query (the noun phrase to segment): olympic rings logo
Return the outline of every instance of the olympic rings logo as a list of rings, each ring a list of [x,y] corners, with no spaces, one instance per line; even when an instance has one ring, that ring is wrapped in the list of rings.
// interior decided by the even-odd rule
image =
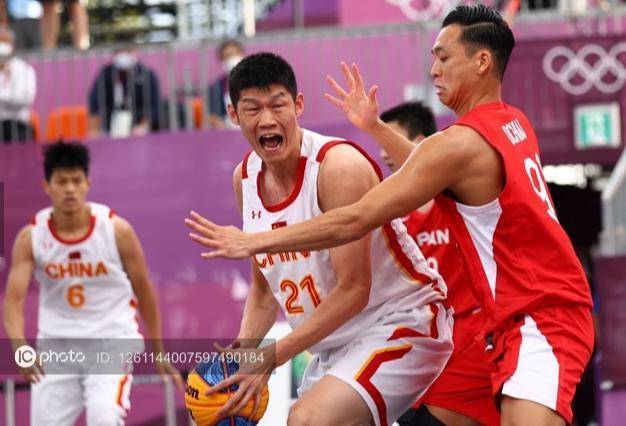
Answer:
[[[626,68],[620,56],[626,57],[626,42],[620,42],[612,47],[608,52],[601,46],[594,44],[587,44],[576,53],[564,46],[556,46],[549,50],[543,58],[543,71],[549,79],[560,84],[565,91],[573,95],[581,95],[586,93],[594,87],[605,94],[611,94],[621,90],[626,82]],[[589,64],[588,59],[596,59],[595,63]],[[611,77],[607,83],[606,77]]]
[[[425,21],[440,17],[448,9],[456,5],[457,1],[453,0],[431,0],[424,3],[428,3],[423,6],[419,10],[414,7],[413,4],[416,0],[386,0],[390,5],[398,6],[406,17],[414,21]],[[422,4],[425,2],[420,2],[418,3]]]

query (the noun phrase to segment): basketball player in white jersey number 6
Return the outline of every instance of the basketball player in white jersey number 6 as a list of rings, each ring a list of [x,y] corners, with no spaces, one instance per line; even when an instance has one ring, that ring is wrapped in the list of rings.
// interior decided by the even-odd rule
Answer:
[[[53,205],[38,212],[18,234],[14,243],[4,303],[4,325],[14,351],[28,343],[25,338],[23,306],[32,274],[40,286],[38,329],[38,340],[91,339],[132,339],[142,342],[136,317],[138,309],[155,352],[163,352],[160,321],[155,292],[149,279],[141,245],[131,225],[106,206],[85,201],[91,181],[88,177],[89,153],[84,145],[73,143],[56,143],[45,148],[44,159],[45,180],[43,186]],[[88,425],[122,425],[130,406],[129,395],[132,378],[129,370],[116,374],[57,374],[48,374],[36,364],[32,367],[20,369],[23,375],[31,384],[31,425],[60,426],[73,425],[86,407]],[[159,363],[156,367],[160,374],[173,376],[182,391],[182,381],[176,369],[168,363]]]
[[[367,424],[390,425],[419,398],[439,375],[451,353],[451,313],[448,309],[445,285],[437,272],[431,269],[399,220],[393,220],[348,245],[316,252],[296,251],[254,255],[252,263],[252,288],[246,304],[238,340],[263,338],[275,321],[278,309],[282,309],[293,330],[272,347],[276,361],[242,366],[240,372],[213,388],[215,392],[236,382],[240,386],[220,412],[225,417],[259,395],[275,365],[280,365],[306,349],[315,355],[306,370],[298,400],[289,412],[288,425],[360,425]],[[232,103],[229,107],[230,118],[239,126],[252,148],[234,172],[233,183],[245,230],[251,232],[266,231],[304,221],[357,200],[378,183],[382,176],[376,164],[356,145],[347,141],[324,136],[299,127],[298,119],[304,108],[303,94],[298,93],[294,71],[285,60],[271,53],[261,53],[246,57],[231,72],[229,84]]]

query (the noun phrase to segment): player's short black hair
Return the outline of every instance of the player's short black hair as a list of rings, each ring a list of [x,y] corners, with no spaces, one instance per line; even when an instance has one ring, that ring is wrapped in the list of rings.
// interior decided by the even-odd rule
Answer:
[[[495,58],[498,75],[502,80],[512,51],[515,45],[515,40],[512,32],[508,25],[497,10],[481,4],[465,5],[458,6],[447,15],[443,21],[442,28],[452,25],[458,25],[462,27],[461,41],[469,47],[472,54],[479,48],[485,48],[491,51]]]
[[[226,48],[230,46],[234,46],[238,48],[241,52],[245,51],[244,47],[242,43],[235,39],[224,39],[219,45],[216,51],[216,55],[219,60],[223,60],[223,54]]]
[[[437,132],[435,119],[431,109],[418,101],[413,101],[400,104],[386,111],[381,114],[381,120],[387,123],[397,121],[399,125],[407,130],[408,139],[412,140],[421,134],[427,137]]]
[[[88,148],[83,144],[76,142],[68,142],[60,141],[49,145],[44,148],[44,167],[45,179],[49,182],[54,171],[58,169],[82,169],[87,177],[88,174],[90,158]]]
[[[229,92],[232,104],[236,107],[243,90],[252,88],[267,89],[270,85],[275,84],[281,85],[286,88],[295,101],[297,94],[297,84],[295,74],[288,62],[278,55],[267,52],[263,52],[246,56],[231,72],[229,78]]]

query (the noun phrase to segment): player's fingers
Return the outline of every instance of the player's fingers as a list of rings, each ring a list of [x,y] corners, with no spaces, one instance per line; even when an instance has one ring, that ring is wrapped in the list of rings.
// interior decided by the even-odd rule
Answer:
[[[364,92],[364,84],[363,79],[357,66],[355,62],[352,65],[352,74],[355,80],[356,89],[361,92]]]
[[[220,257],[227,257],[225,251],[223,250],[215,250],[217,251],[209,252],[205,252],[201,253],[201,257],[204,259],[212,259]]]
[[[228,378],[227,378],[213,386],[208,389],[205,393],[207,396],[228,388],[228,387],[237,382],[239,379],[238,375],[234,375]]]
[[[185,224],[190,228],[195,231],[203,235],[209,236],[214,234],[215,232],[215,228],[210,228],[203,225],[191,219],[186,218],[185,220]]]
[[[376,97],[378,89],[379,88],[378,85],[375,85],[370,88],[368,95],[369,100],[374,103],[377,103],[377,99]]]
[[[326,80],[331,87],[333,88],[337,95],[341,97],[343,99],[345,99],[348,95],[345,91],[331,76],[326,76]]]
[[[253,409],[250,415],[250,418],[255,418],[255,417],[260,410],[262,395],[263,388],[257,390],[254,396],[254,404]]]
[[[325,99],[335,106],[341,109],[343,109],[343,102],[340,100],[327,93],[324,94]]]
[[[247,390],[247,387],[244,381],[243,383],[240,383],[239,388],[236,392],[231,395],[228,400],[224,405],[218,412],[218,417],[231,415],[231,413],[237,412],[233,408],[239,405],[239,403],[244,397]]]
[[[194,211],[191,211],[190,214],[193,220],[194,220],[200,224],[208,228],[216,228],[219,226],[205,218]]]
[[[355,89],[355,84],[356,84],[353,76],[348,66],[345,62],[341,62],[341,69],[350,90],[350,91],[354,91]]]
[[[254,388],[251,386],[249,386],[248,389],[243,396],[240,401],[232,411],[233,413],[237,413],[244,409],[245,407],[252,398],[254,394]]]
[[[189,233],[189,237],[196,242],[202,245],[203,246],[211,248],[215,248],[216,246],[216,241],[212,239],[204,237],[201,236],[194,233]]]

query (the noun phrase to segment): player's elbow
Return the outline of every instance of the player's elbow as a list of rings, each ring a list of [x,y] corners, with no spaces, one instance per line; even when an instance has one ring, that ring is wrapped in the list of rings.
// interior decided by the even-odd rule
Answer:
[[[370,230],[366,219],[361,216],[363,215],[352,215],[347,221],[345,229],[345,242],[355,241],[360,239],[364,237]]]

